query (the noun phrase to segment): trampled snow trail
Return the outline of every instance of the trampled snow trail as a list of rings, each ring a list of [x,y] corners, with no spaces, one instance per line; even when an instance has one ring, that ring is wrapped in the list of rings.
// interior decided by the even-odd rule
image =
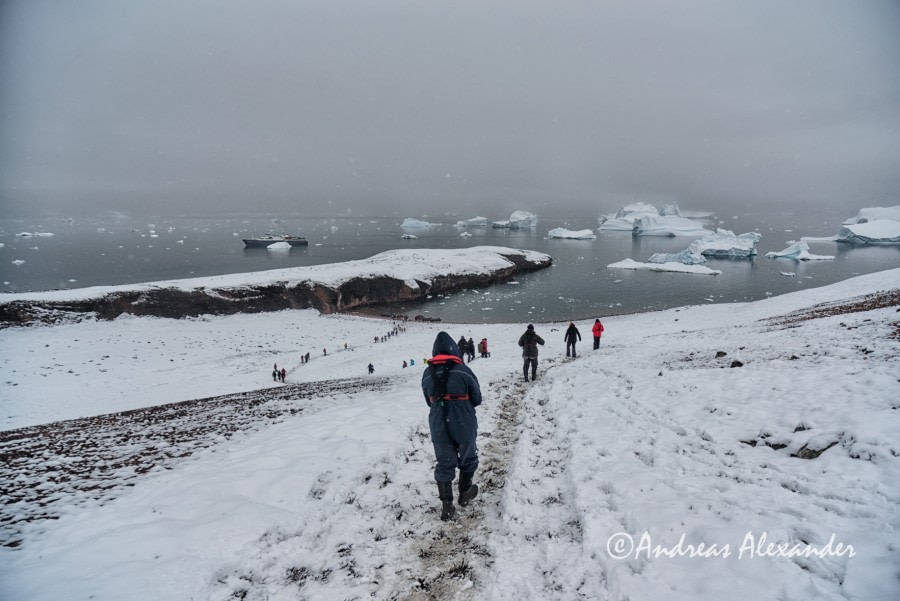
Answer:
[[[427,428],[420,427],[411,432],[401,456],[378,458],[369,472],[352,479],[349,474],[322,473],[310,493],[312,511],[304,524],[272,530],[244,550],[231,566],[224,566],[216,576],[220,598],[265,599],[292,591],[315,598],[354,594],[363,597],[404,600],[439,599],[475,599],[488,583],[494,562],[488,543],[489,536],[502,516],[502,495],[521,424],[519,414],[525,388],[513,377],[482,385],[485,400],[480,413],[480,464],[475,480],[480,489],[478,497],[465,508],[457,507],[456,519],[444,523],[439,519],[439,503],[433,476],[433,453]]]

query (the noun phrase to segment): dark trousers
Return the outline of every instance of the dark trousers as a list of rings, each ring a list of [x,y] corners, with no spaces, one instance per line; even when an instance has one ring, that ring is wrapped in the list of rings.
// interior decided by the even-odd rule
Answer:
[[[569,341],[571,342],[567,342],[567,345],[566,356],[570,356],[575,357],[576,355],[575,344],[577,343],[574,341]]]
[[[599,349],[600,337],[594,337],[593,340],[593,348],[594,350],[598,350]]]
[[[528,379],[529,364],[531,368],[531,376],[533,380],[536,376],[537,364],[537,358],[524,358],[524,364],[523,369],[525,378]]]
[[[434,473],[435,482],[450,482],[454,480],[457,467],[462,472],[475,472],[479,464],[476,443],[459,444],[448,440],[436,442],[432,439],[436,460],[436,465]]]

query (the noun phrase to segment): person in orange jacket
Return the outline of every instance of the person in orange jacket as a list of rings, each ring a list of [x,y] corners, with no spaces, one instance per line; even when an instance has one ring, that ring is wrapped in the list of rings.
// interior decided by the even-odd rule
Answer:
[[[598,317],[592,327],[593,341],[593,349],[595,350],[599,349],[599,345],[601,336],[604,330],[603,326]]]

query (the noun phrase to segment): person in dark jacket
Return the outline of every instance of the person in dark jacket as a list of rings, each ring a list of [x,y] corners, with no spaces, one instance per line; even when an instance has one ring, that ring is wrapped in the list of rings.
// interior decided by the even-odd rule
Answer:
[[[537,368],[538,352],[537,344],[544,345],[545,341],[536,333],[532,324],[528,324],[526,331],[519,339],[518,344],[523,350],[522,355],[524,360],[524,364],[523,368],[525,381],[528,381],[529,364],[531,368],[531,379],[535,381]]]
[[[566,356],[576,357],[576,339],[581,342],[581,336],[579,331],[573,322],[570,323],[565,335],[564,339],[566,343]]]
[[[464,335],[456,343],[459,350],[460,356],[461,358],[465,359],[468,353],[468,343]]]
[[[475,359],[475,352],[476,352],[474,340],[470,337],[467,342],[467,347],[468,363]]]
[[[479,463],[476,444],[477,430],[476,407],[481,404],[482,398],[478,380],[469,367],[463,363],[459,347],[447,333],[442,331],[436,337],[433,347],[433,356],[429,361],[422,378],[422,388],[426,403],[430,407],[429,424],[436,460],[434,475],[442,505],[441,520],[450,520],[455,514],[452,484],[457,467],[460,471],[458,486],[459,493],[458,504],[465,507],[477,494],[479,488],[471,482]]]

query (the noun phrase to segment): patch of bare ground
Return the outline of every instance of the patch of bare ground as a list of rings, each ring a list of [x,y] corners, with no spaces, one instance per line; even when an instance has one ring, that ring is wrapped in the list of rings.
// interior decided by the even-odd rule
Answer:
[[[776,317],[762,320],[768,325],[781,329],[792,327],[796,327],[805,321],[837,315],[863,312],[890,307],[900,306],[900,290],[892,290],[884,292],[880,292],[835,302],[823,303],[815,306]]]
[[[134,486],[138,478],[154,469],[168,469],[198,451],[229,439],[237,432],[254,432],[311,408],[310,400],[338,392],[351,394],[385,389],[389,381],[383,378],[361,378],[293,384],[55,423],[0,432],[0,545],[13,548],[23,544],[23,526],[35,522],[58,519],[61,507],[91,503],[107,503],[127,488]]]

